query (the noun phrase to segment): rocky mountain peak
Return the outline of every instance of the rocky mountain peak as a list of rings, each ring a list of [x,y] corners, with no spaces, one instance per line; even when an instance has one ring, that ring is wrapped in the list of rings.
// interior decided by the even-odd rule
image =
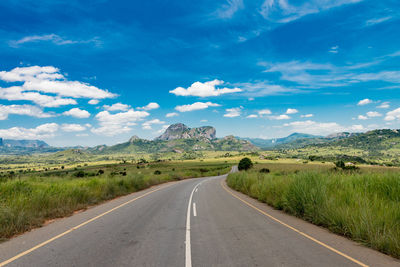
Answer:
[[[132,143],[136,141],[142,139],[140,138],[136,135],[133,136],[129,139],[129,143]]]
[[[157,138],[155,139],[158,140],[164,140],[169,141],[167,140],[184,139],[193,139],[191,138],[198,139],[204,138],[209,139],[215,139],[216,137],[216,131],[214,127],[209,126],[205,126],[197,128],[190,128],[184,124],[180,123],[176,123],[169,126],[163,134]]]

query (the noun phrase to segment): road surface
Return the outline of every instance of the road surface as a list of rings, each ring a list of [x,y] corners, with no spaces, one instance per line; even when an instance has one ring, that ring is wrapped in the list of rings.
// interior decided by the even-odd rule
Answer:
[[[273,209],[246,196],[227,188],[225,182],[226,175],[221,176],[192,179],[164,184],[116,199],[66,218],[61,219],[0,244],[0,266],[145,266],[318,266],[400,266],[399,261],[370,249],[366,248],[344,238],[330,233],[323,229]]]

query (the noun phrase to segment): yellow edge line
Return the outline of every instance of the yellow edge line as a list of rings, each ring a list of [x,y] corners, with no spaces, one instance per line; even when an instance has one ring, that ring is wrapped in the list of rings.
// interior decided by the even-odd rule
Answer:
[[[113,208],[82,223],[74,227],[73,227],[66,231],[43,242],[33,247],[32,248],[20,253],[17,255],[5,261],[1,262],[0,263],[0,267],[4,266],[30,253],[52,242],[53,241],[62,237],[73,231],[78,229],[85,225],[98,219],[122,207],[135,201],[159,190],[164,189],[172,185],[173,184],[171,184],[148,192],[142,195],[123,203]]]
[[[273,220],[290,229],[309,239],[322,246],[338,254],[355,263],[359,265],[364,267],[368,267],[369,266],[365,264],[340,251],[324,243],[293,227],[287,224],[267,213],[258,208],[244,200],[235,194],[230,191],[223,183],[223,180],[221,180],[221,185],[227,192],[247,205],[254,209]]]

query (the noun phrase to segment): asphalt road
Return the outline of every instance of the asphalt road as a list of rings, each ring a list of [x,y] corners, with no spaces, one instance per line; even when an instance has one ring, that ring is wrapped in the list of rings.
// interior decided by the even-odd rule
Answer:
[[[400,266],[399,261],[336,235],[330,233],[323,229],[273,209],[246,196],[227,188],[224,182],[226,176],[192,179],[160,185],[149,189],[116,199],[66,218],[59,220],[0,244],[0,266],[145,266],[338,266]]]

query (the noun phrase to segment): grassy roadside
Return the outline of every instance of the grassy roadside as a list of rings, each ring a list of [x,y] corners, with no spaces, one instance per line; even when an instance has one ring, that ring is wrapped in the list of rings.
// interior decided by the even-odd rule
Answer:
[[[337,171],[319,168],[309,169],[297,169],[293,166],[287,168],[283,165],[278,166],[268,165],[271,171],[270,173],[259,173],[260,168],[266,168],[262,163],[252,170],[229,174],[227,181],[228,185],[232,188],[253,197],[274,207],[316,224],[327,228],[331,231],[345,236],[387,254],[400,258],[400,172],[396,170],[391,170],[384,168],[372,170],[370,169],[353,172],[345,171]]]
[[[47,220],[71,215],[75,211],[97,203],[144,189],[156,184],[193,177],[211,176],[226,173],[230,170],[230,164],[224,163],[190,162],[169,163],[161,162],[160,163],[128,164],[122,164],[98,166],[92,166],[75,170],[60,170],[49,172],[36,172],[4,176],[0,177],[0,240],[4,240],[12,236],[42,225]]]

